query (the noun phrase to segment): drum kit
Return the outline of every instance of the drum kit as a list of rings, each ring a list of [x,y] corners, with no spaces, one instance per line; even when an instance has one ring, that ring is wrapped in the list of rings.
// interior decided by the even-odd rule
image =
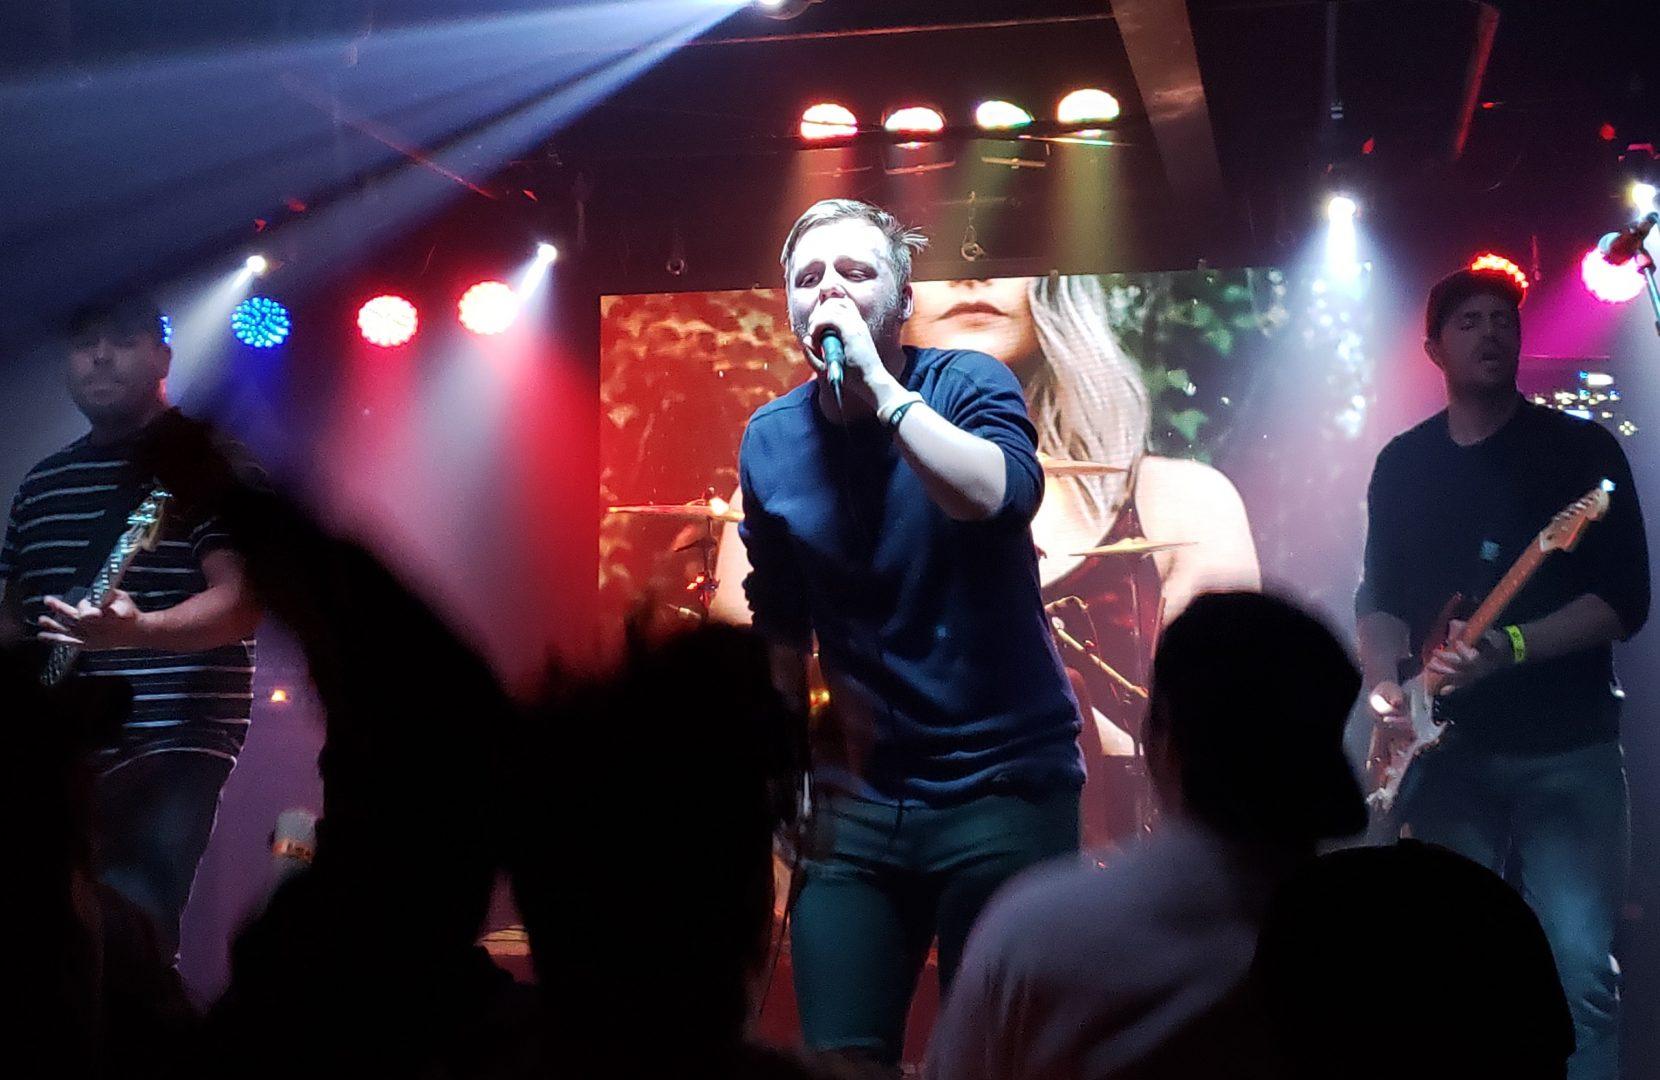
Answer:
[[[704,569],[687,589],[695,593],[705,619],[718,587],[715,572],[720,527],[743,522],[743,513],[709,487],[702,498],[682,503],[617,505],[606,509],[607,514],[663,519],[702,526],[701,535],[677,547],[676,551],[700,550]],[[1148,672],[1140,669],[1127,674],[1115,670],[1101,655],[1088,616],[1087,603],[1076,597],[1064,597],[1044,607],[1059,648],[1105,678],[1122,697],[1145,704]],[[1164,541],[1141,538],[1131,538],[1071,553],[1073,557],[1089,560],[1139,558],[1193,545],[1191,541]],[[1039,453],[1039,461],[1047,477],[1074,477],[1122,473],[1125,469],[1103,463],[1059,458]],[[1145,791],[1140,730],[1128,732],[1134,746],[1130,771],[1136,789],[1134,815],[1137,830],[1149,827],[1152,813]],[[1081,608],[1090,633],[1081,637],[1068,628],[1064,612]],[[1143,645],[1140,617],[1133,619],[1131,629],[1137,657],[1150,655]],[[1132,611],[1141,611],[1134,575],[1130,576]]]

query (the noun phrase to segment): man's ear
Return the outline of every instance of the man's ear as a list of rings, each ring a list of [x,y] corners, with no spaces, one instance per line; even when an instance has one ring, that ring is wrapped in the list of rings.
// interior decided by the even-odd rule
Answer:
[[[914,294],[911,282],[907,282],[902,288],[899,312],[899,318],[901,322],[908,321],[914,313]]]
[[[1423,346],[1424,352],[1435,365],[1443,371],[1446,367],[1445,358],[1441,342],[1438,338],[1428,338],[1424,340]]]

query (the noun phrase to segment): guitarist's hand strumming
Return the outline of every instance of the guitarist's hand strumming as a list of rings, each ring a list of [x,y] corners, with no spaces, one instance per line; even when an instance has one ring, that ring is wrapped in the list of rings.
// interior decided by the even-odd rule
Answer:
[[[73,645],[89,651],[136,647],[143,644],[142,613],[127,591],[114,588],[100,608],[84,598],[74,607],[57,597],[45,597],[44,604],[52,614],[39,616],[38,624],[42,629],[37,636],[40,640],[56,644]]]

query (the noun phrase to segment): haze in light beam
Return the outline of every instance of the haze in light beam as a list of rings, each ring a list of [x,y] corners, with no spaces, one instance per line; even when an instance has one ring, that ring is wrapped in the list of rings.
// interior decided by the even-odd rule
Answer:
[[[0,241],[9,255],[0,266],[0,300],[7,312],[48,321],[90,296],[136,277],[171,277],[184,272],[205,253],[251,230],[254,218],[272,218],[291,200],[311,207],[338,210],[324,235],[347,251],[347,233],[373,218],[374,232],[400,229],[457,192],[477,186],[500,167],[686,41],[743,6],[736,0],[643,0],[627,3],[567,2],[528,14],[497,15],[260,48],[149,58],[77,74],[0,83],[0,171]],[[374,177],[370,216],[361,185]],[[370,239],[358,230],[351,242],[359,247]]]

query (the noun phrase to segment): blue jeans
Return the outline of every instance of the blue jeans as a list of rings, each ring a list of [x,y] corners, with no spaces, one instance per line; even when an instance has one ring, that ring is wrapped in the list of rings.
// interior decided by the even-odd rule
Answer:
[[[1612,953],[1618,915],[1624,899],[1629,849],[1629,821],[1623,755],[1617,741],[1536,757],[1506,754],[1459,743],[1454,730],[1445,745],[1423,758],[1409,773],[1402,791],[1402,817],[1415,838],[1444,846],[1511,878],[1538,917],[1551,946],[1573,1019],[1577,1048],[1568,1069],[1569,1080],[1615,1080],[1619,1072],[1618,1038],[1620,974]]]
[[[137,758],[101,775],[95,785],[94,857],[98,878],[146,913],[154,925],[161,954],[176,961],[181,919],[200,862],[215,824],[220,794],[234,763],[207,753],[170,751]]]
[[[814,821],[813,851],[802,867],[803,884],[791,921],[791,952],[795,986],[805,1042],[814,1049],[854,1051],[887,1065],[899,1062],[910,1003],[931,943],[938,936],[939,978],[944,993],[955,973],[971,926],[991,895],[1014,874],[1044,859],[1077,852],[1080,797],[1075,789],[1034,796],[991,794],[955,806],[893,805],[832,793],[820,801]]]

